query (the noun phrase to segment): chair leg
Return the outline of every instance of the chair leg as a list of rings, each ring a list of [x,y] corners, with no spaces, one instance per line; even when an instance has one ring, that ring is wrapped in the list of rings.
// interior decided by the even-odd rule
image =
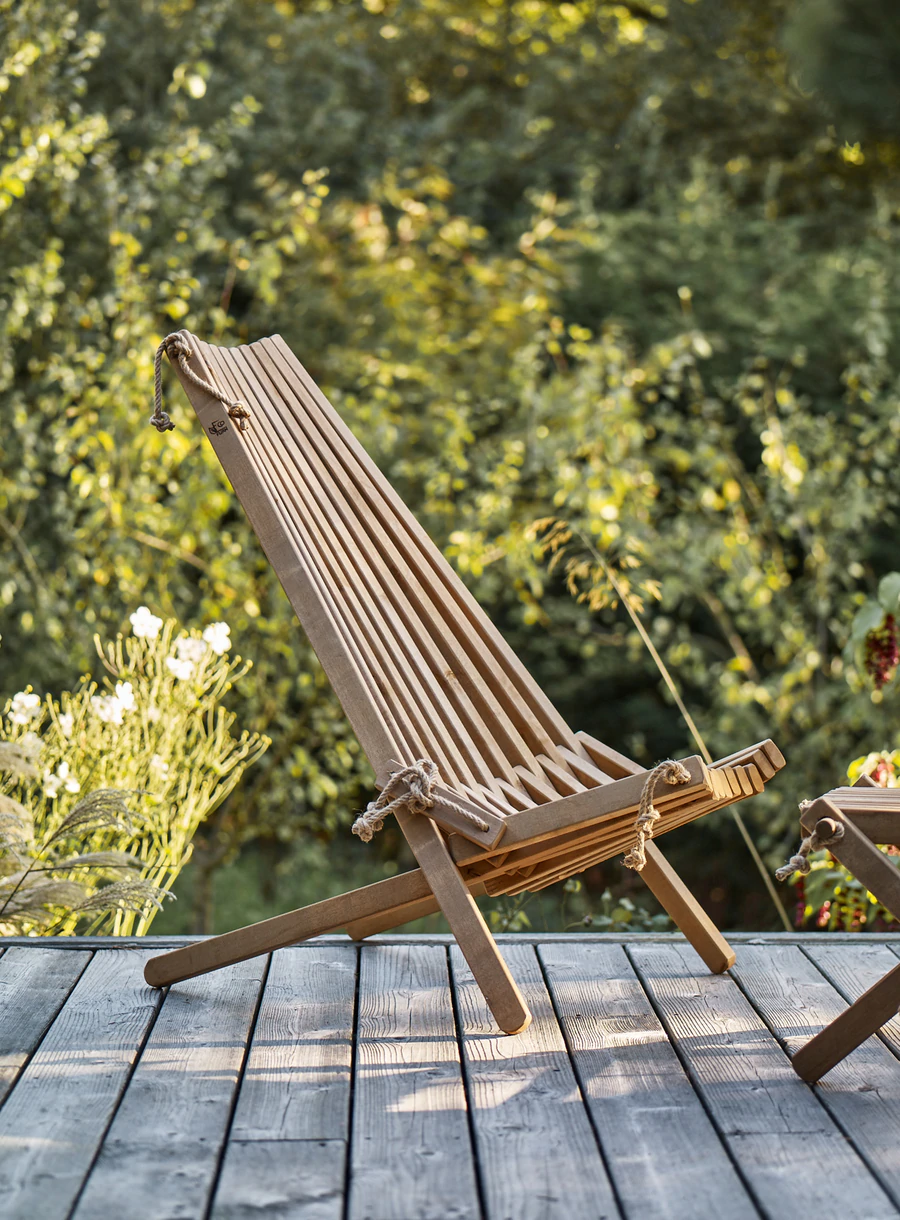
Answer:
[[[793,1057],[792,1064],[798,1075],[809,1083],[814,1083],[896,1015],[900,1006],[900,964],[854,1002],[849,1008],[805,1044]]]
[[[531,1022],[531,1014],[460,872],[450,854],[443,836],[430,819],[398,809],[397,820],[415,856],[498,1025],[507,1034],[522,1032]]]
[[[319,935],[338,930],[356,921],[402,905],[430,898],[431,891],[423,870],[417,869],[255,924],[152,958],[145,967],[145,980],[150,986],[159,987],[178,982]]]
[[[646,864],[640,875],[660,903],[712,972],[721,973],[729,969],[735,962],[735,954],[715,925],[653,842],[646,842]]]

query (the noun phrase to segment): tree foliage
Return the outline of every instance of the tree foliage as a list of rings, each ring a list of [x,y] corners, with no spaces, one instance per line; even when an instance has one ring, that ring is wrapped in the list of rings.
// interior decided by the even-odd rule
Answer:
[[[893,74],[865,74],[863,6],[850,3],[550,0],[87,0],[2,0],[0,154],[0,388],[5,435],[0,473],[0,609],[5,637],[3,687],[14,692],[39,673],[47,691],[59,690],[89,663],[93,632],[116,633],[139,602],[186,622],[227,619],[256,663],[241,717],[275,742],[250,781],[211,821],[194,867],[203,876],[251,840],[303,855],[365,802],[370,775],[358,748],[220,471],[172,390],[176,431],[161,439],[148,426],[154,347],[167,330],[186,326],[220,343],[278,331],[290,342],[574,723],[648,762],[691,744],[589,554],[594,545],[643,598],[646,622],[712,747],[724,752],[771,734],[787,753],[791,769],[755,808],[756,835],[775,864],[793,833],[795,800],[832,786],[852,756],[895,744],[893,693],[877,700],[843,653],[854,612],[892,564],[900,438],[896,375],[897,141]],[[728,923],[767,923],[771,914],[727,820],[707,819],[674,841],[687,873]],[[560,566],[550,571],[535,521],[562,520],[591,546],[568,551],[573,600]],[[897,54],[896,21],[880,29],[882,62]],[[390,867],[396,837],[378,847]]]

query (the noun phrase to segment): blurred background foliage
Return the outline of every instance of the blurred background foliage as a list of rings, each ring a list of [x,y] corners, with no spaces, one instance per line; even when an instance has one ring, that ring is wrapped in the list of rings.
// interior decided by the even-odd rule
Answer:
[[[588,600],[576,600],[542,554],[535,520],[566,519],[628,579],[652,634],[714,754],[773,736],[790,766],[745,812],[766,861],[779,865],[796,834],[796,802],[840,782],[852,757],[897,746],[896,691],[871,689],[844,653],[854,613],[895,563],[900,436],[896,366],[900,126],[900,17],[892,0],[653,0],[637,3],[524,0],[86,0],[0,0],[0,419],[3,429],[0,469],[0,692],[64,690],[94,663],[92,635],[113,636],[139,603],[187,624],[224,620],[255,669],[238,686],[241,722],[272,737],[272,748],[199,833],[194,858],[154,931],[220,930],[397,870],[407,862],[392,828],[367,848],[349,839],[348,822],[371,794],[369,769],[212,455],[169,381],[176,431],[161,437],[149,426],[154,348],[167,331],[185,327],[224,344],[281,331],[401,491],[571,722],[647,763],[694,748],[625,614],[605,599],[602,574],[585,565]],[[728,815],[719,814],[667,839],[673,859],[719,922],[732,927],[776,927],[775,912]],[[560,926],[643,890],[612,863],[545,904],[536,925]]]

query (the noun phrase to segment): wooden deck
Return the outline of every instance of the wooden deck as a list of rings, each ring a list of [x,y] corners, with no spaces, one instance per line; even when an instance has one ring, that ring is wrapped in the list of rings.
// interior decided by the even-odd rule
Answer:
[[[738,961],[730,976],[712,977],[679,937],[566,936],[501,938],[504,954],[535,1015],[525,1035],[497,1037],[464,962],[444,937],[380,937],[358,948],[343,938],[329,937],[178,985],[164,995],[143,985],[142,966],[151,953],[184,941],[0,940],[0,1158],[0,1215],[5,1220],[165,1220],[172,1218],[339,1220],[597,1220],[601,1218],[742,1220],[758,1216],[819,1220],[900,1216],[900,1020],[860,1048],[813,1089],[791,1071],[787,1055],[897,962],[900,937],[734,937]]]

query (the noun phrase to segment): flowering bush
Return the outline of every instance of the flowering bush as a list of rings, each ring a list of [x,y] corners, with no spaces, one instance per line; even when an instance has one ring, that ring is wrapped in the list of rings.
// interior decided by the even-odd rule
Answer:
[[[6,706],[0,743],[0,932],[72,932],[89,922],[91,931],[141,935],[147,932],[162,895],[168,892],[190,855],[192,838],[199,824],[219,805],[270,743],[258,734],[231,735],[236,716],[221,707],[221,699],[250,664],[228,656],[231,638],[227,624],[216,622],[202,632],[182,630],[141,606],[131,617],[132,634],[97,650],[109,675],[102,688],[88,678],[73,692],[43,700],[29,688],[14,695]]]

